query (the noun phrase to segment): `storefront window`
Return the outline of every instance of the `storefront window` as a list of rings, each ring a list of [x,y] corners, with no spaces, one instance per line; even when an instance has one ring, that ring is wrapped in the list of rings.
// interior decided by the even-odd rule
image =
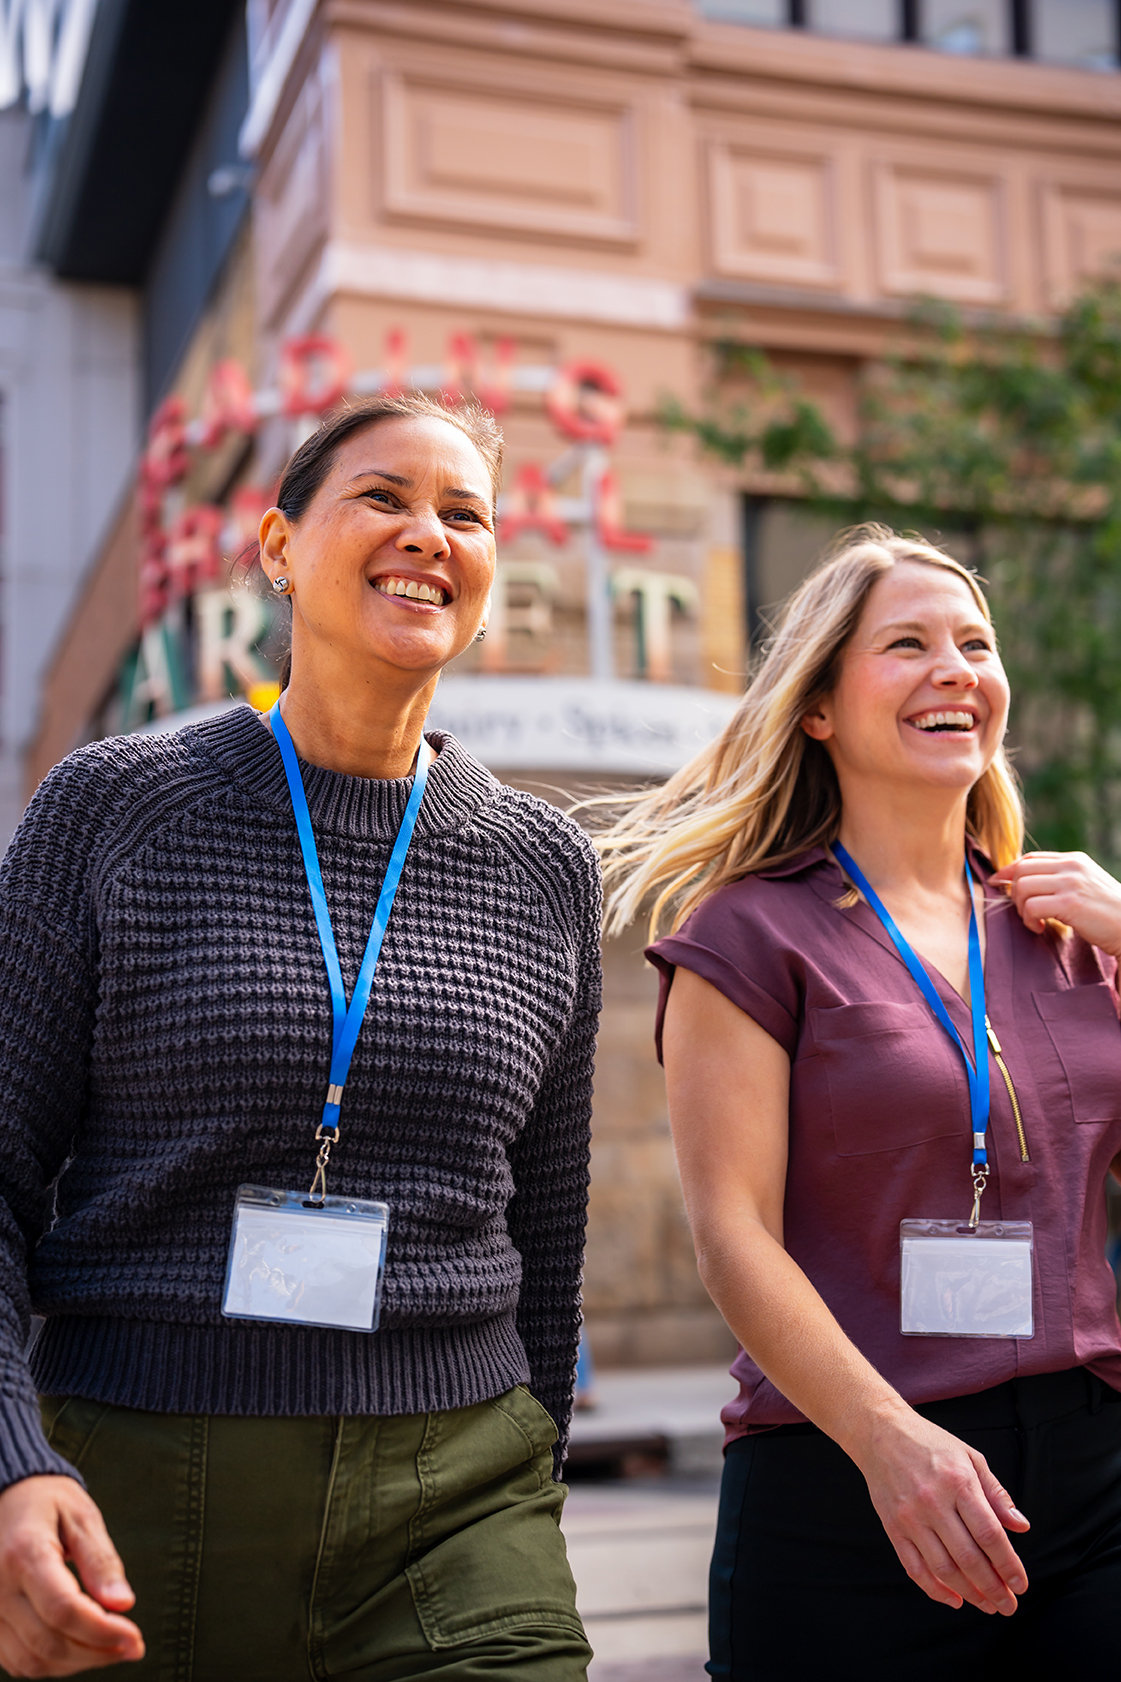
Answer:
[[[836,522],[807,511],[797,503],[783,498],[745,497],[744,522],[744,542],[748,627],[752,647],[757,648],[768,638],[783,603],[809,573],[836,532]]]
[[[921,11],[922,38],[925,43],[942,51],[970,55],[1010,53],[1011,47],[1008,0],[923,0]]]
[[[1031,23],[1032,56],[1038,59],[1090,68],[1111,69],[1118,65],[1118,21],[1115,0],[1034,0]]]
[[[900,35],[900,18],[897,0],[810,0],[807,9],[807,26],[820,33],[885,41],[896,41]]]

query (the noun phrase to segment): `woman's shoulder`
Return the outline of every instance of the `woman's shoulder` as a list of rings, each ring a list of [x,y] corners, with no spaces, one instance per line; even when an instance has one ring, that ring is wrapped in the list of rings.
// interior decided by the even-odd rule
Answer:
[[[596,851],[587,834],[560,806],[529,791],[499,781],[453,734],[441,731],[428,736],[441,755],[448,753],[453,776],[472,794],[471,817],[495,845],[509,847],[519,854],[541,856],[554,868],[573,871],[578,879],[593,877],[598,881],[599,869]],[[564,795],[557,789],[558,800]]]
[[[588,835],[560,806],[530,791],[499,782],[452,737],[441,736],[440,748],[451,742],[456,761],[477,770],[486,784],[485,795],[473,808],[468,826],[492,866],[535,882],[548,899],[566,932],[576,922],[598,924],[601,904],[601,882],[598,855]]]
[[[40,799],[59,805],[77,801],[86,811],[111,807],[122,799],[127,800],[148,788],[162,788],[170,792],[177,785],[206,776],[206,755],[199,752],[198,727],[190,725],[166,732],[146,731],[101,738],[74,750],[55,765],[41,783],[31,804]]]
[[[823,904],[822,877],[837,870],[823,848],[816,848],[725,883],[704,898],[671,938],[685,939],[707,944],[750,934],[756,941],[765,938],[784,944],[796,943],[804,922],[819,923]],[[838,874],[837,893],[844,891]]]
[[[183,800],[207,779],[207,756],[200,754],[191,728],[165,733],[146,732],[102,738],[71,751],[48,772],[29,803],[4,861],[7,868],[16,863],[21,855],[45,845],[59,859],[74,848],[89,858],[98,841],[126,833],[137,839],[163,813],[182,808]]]
[[[494,819],[502,828],[509,851],[533,874],[546,873],[553,882],[566,888],[568,896],[582,902],[598,919],[600,904],[600,865],[596,850],[590,838],[575,820],[557,806],[532,793],[502,784],[499,788],[494,804]]]

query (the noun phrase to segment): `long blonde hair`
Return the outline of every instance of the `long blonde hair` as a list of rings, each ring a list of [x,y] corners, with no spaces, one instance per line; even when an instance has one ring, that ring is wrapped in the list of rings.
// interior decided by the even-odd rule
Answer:
[[[917,562],[950,571],[967,585],[986,621],[992,624],[987,602],[974,575],[938,547],[915,535],[900,536],[883,525],[867,524],[839,534],[816,569],[791,596],[774,637],[737,710],[720,736],[663,785],[622,799],[623,812],[595,839],[603,857],[609,932],[621,932],[649,902],[651,939],[667,924],[675,929],[705,898],[724,885],[837,838],[841,814],[840,793],[832,763],[823,745],[804,734],[801,719],[836,686],[841,655],[854,631],[873,585],[899,562]],[[1002,747],[968,796],[967,829],[998,867],[1017,859],[1023,848],[1024,816],[1017,783]]]

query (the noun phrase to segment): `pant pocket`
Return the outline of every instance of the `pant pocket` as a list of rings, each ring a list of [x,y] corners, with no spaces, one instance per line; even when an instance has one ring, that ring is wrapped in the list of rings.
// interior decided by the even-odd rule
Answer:
[[[44,1431],[49,1444],[78,1471],[99,1428],[110,1410],[109,1405],[76,1397],[40,1397],[40,1409]]]
[[[432,1648],[447,1648],[527,1625],[560,1629],[582,1640],[583,1631],[575,1603],[575,1588],[559,1526],[565,1491],[550,1478],[555,1425],[534,1398],[520,1387],[486,1404],[432,1416],[417,1461],[422,1493],[406,1575],[424,1636]]]

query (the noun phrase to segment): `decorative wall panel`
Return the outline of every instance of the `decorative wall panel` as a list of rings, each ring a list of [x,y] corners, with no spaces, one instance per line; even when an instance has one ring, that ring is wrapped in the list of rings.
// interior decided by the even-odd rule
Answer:
[[[1121,273],[1121,192],[1050,183],[1043,190],[1043,252],[1049,304],[1062,308],[1085,283],[1108,272]]]
[[[825,156],[772,154],[714,142],[709,154],[712,253],[715,269],[722,274],[773,282],[835,287],[839,284],[834,218],[836,190],[832,163]]]
[[[306,82],[279,146],[269,165],[257,196],[255,209],[260,265],[261,309],[264,320],[271,323],[277,319],[313,250],[321,243],[327,231],[329,202],[327,184],[322,91],[315,77]]]
[[[633,113],[627,106],[510,95],[506,92],[458,92],[417,79],[388,75],[383,79],[383,190],[385,209],[409,218],[595,240],[632,241],[637,237]]]
[[[1007,293],[1003,192],[1000,179],[883,163],[875,168],[876,233],[881,287],[891,294],[927,293],[962,302],[999,303]]]

